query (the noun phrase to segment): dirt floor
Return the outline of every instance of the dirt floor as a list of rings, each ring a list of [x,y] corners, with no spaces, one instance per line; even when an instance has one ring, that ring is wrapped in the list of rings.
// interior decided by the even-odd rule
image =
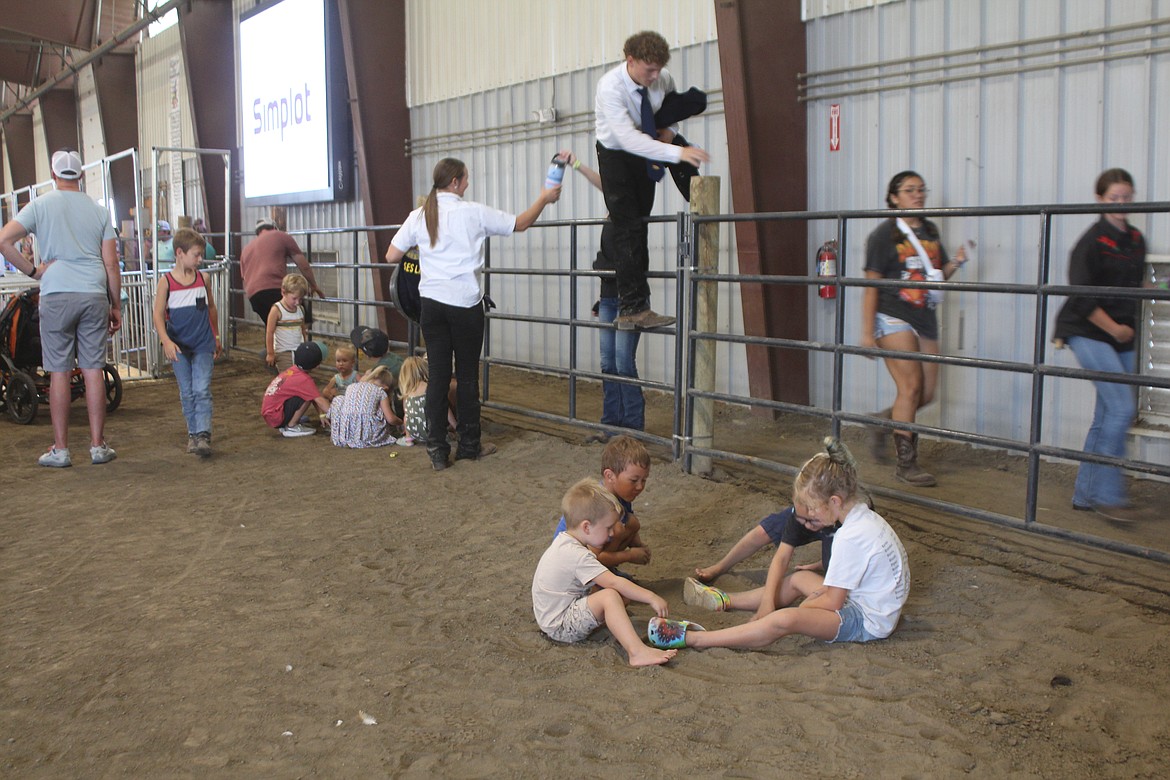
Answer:
[[[560,497],[569,483],[599,470],[600,445],[583,445],[583,431],[492,412],[485,428],[500,453],[435,473],[422,447],[355,451],[334,448],[326,436],[286,441],[264,425],[257,411],[268,377],[257,360],[239,355],[216,368],[214,457],[204,463],[187,454],[176,389],[170,380],[130,384],[106,431],[120,457],[109,465],[45,470],[34,459],[51,441],[47,409],[28,427],[0,418],[0,462],[8,487],[0,530],[0,775],[12,777],[583,777],[702,776],[729,777],[1164,777],[1170,753],[1170,566],[970,521],[878,497],[878,507],[905,541],[914,582],[900,628],[890,639],[861,647],[789,638],[762,652],[684,651],[668,666],[635,671],[606,630],[571,648],[546,641],[533,622],[529,592],[534,565],[550,539]],[[747,615],[700,613],[681,602],[681,582],[696,565],[711,563],[762,516],[784,505],[788,478],[721,463],[718,481],[683,474],[666,460],[655,460],[648,488],[637,503],[653,561],[635,570],[640,583],[666,596],[673,614],[722,628]],[[1022,504],[1020,462],[1005,456],[926,445],[923,460],[941,479],[936,496],[1011,514]],[[740,409],[721,410],[716,438],[794,465],[816,451],[821,431],[798,421],[763,422]],[[1044,521],[1166,551],[1166,530],[1158,523],[1123,530],[1069,509],[1068,467],[1045,467]],[[491,386],[496,400],[553,408],[565,394],[559,381],[499,371]],[[770,553],[765,551],[719,581],[732,591],[762,582]],[[84,453],[84,407],[72,407],[74,454]],[[859,454],[872,484],[890,484],[888,471]],[[653,400],[650,428],[669,423],[668,399]],[[596,415],[597,389],[582,390],[581,415]],[[1134,490],[1148,501],[1165,494],[1165,486],[1145,482]],[[640,629],[652,613],[637,604],[630,611]]]

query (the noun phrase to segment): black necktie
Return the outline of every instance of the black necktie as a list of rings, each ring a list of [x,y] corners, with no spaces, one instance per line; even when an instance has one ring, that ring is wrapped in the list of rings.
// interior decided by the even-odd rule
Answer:
[[[650,98],[646,87],[638,87],[638,91],[641,97],[641,128],[644,133],[657,140],[657,130]],[[647,174],[652,181],[657,182],[663,178],[665,171],[661,164],[647,159]]]

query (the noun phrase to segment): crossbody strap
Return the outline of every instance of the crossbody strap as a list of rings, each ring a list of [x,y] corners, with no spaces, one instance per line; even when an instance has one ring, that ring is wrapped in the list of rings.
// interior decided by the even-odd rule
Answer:
[[[923,265],[924,270],[928,273],[935,269],[927,253],[915,233],[900,216],[896,221],[897,226],[903,233],[911,243],[915,249]]]

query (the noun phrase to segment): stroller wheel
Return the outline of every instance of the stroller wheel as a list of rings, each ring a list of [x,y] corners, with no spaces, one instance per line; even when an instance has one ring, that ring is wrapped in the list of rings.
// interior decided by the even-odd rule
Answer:
[[[107,412],[112,412],[118,408],[122,399],[122,382],[117,368],[108,362],[103,369],[103,375],[105,391],[105,395],[107,403],[106,408]]]
[[[38,395],[36,386],[33,379],[26,373],[21,371],[15,371],[10,375],[5,388],[4,397],[9,415],[17,424],[29,424],[35,419],[38,402]]]

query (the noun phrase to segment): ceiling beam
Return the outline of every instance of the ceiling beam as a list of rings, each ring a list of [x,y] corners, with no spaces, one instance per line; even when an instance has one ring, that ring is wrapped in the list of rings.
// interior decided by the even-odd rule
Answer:
[[[72,77],[76,71],[119,46],[134,35],[173,9],[191,0],[170,0],[151,11],[145,11],[146,15],[96,48],[83,57],[70,63],[66,63],[68,70],[63,71],[18,100],[14,106],[5,109],[0,115],[0,124],[6,122],[13,114],[30,105],[37,98]]]
[[[52,42],[73,48],[88,50],[94,48],[95,42],[94,36],[96,15],[99,0],[37,0],[33,2],[27,0],[20,2],[6,2],[0,22],[0,37],[7,37],[3,31],[21,33],[30,38]]]

